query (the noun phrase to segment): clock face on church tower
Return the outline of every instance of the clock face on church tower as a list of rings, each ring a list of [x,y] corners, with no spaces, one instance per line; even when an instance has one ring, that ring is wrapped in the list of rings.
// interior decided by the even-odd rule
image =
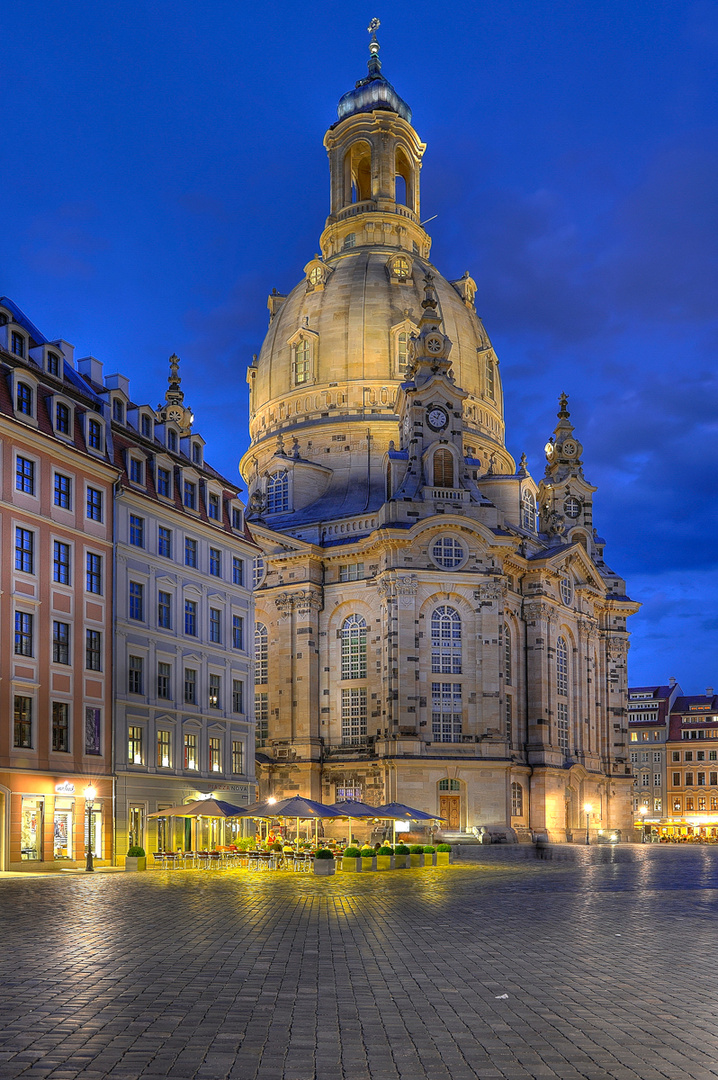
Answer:
[[[428,410],[427,417],[427,424],[434,430],[439,431],[444,429],[448,423],[448,415],[444,409],[440,407],[433,407]]]

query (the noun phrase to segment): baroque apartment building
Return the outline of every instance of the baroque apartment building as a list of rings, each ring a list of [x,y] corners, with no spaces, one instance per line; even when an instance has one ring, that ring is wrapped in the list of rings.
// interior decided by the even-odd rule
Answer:
[[[666,799],[666,747],[671,709],[682,691],[675,679],[671,677],[667,685],[634,687],[628,689],[628,720],[630,751],[630,761],[633,773],[633,799],[634,827],[642,828],[646,835],[658,834],[658,828],[668,810]]]
[[[449,832],[494,823],[563,841],[585,831],[584,803],[591,803],[590,828],[630,830],[632,823],[626,701],[627,617],[637,610],[620,577],[608,567],[593,517],[594,486],[584,477],[581,447],[562,394],[555,429],[546,445],[544,477],[534,479],[523,456],[517,466],[505,443],[503,393],[498,359],[475,305],[476,283],[468,272],[450,281],[430,262],[431,240],[421,223],[420,174],[425,146],[412,124],[411,110],[383,75],[373,33],[367,76],[342,97],[324,142],[329,158],[330,206],[319,249],[290,293],[269,295],[270,326],[261,351],[249,368],[251,444],[239,466],[249,488],[248,519],[265,556],[256,589],[257,705],[261,794],[360,798],[375,805],[395,799],[444,817]]]
[[[50,869],[84,862],[87,822],[91,816],[93,849],[97,862],[108,864],[113,857],[112,708],[112,577],[113,483],[116,476],[102,400],[80,376],[74,362],[74,347],[64,340],[48,341],[12,301],[0,297],[0,869]],[[95,793],[90,816],[84,791],[93,788]]]
[[[258,550],[249,537],[237,486],[224,479],[205,459],[205,443],[184,400],[177,356],[172,356],[165,400],[157,409],[132,401],[128,379],[121,375],[103,376],[100,362],[91,357],[82,370],[91,388],[104,403],[111,429],[114,465],[119,476],[115,486],[114,761],[116,776],[116,854],[120,859],[133,843],[150,850],[192,846],[182,818],[147,819],[150,813],[209,795],[242,805],[254,799],[253,610],[251,592],[252,567]],[[195,837],[204,846],[224,838],[210,835]]]
[[[700,836],[718,838],[718,696],[710,686],[704,695],[679,696],[671,707],[667,745],[667,802],[661,832],[676,837]]]

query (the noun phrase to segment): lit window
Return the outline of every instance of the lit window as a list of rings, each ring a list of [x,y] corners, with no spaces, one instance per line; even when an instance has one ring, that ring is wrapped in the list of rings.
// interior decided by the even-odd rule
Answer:
[[[143,732],[141,727],[137,726],[129,726],[128,731],[128,762],[134,764],[143,764]]]
[[[315,265],[309,273],[308,278],[309,282],[314,286],[321,284],[324,280],[324,268]]]
[[[568,696],[568,647],[565,638],[559,636],[556,646],[556,672],[557,694],[563,696]]]
[[[444,791],[449,792],[447,791],[457,792],[461,790],[461,785],[459,781],[454,779],[442,779],[439,783],[438,787],[440,792]]]
[[[255,683],[260,684],[267,684],[268,680],[268,635],[266,625],[259,622],[255,624]]]
[[[311,346],[307,339],[303,338],[298,341],[294,347],[294,365],[295,385],[300,385],[308,382],[310,377],[311,361]]]
[[[29,416],[33,416],[33,391],[26,383],[18,383],[17,392],[17,412]]]
[[[397,367],[400,374],[405,374],[407,369],[408,361],[408,340],[409,336],[406,331],[401,331],[397,336]]]
[[[358,745],[366,739],[367,733],[367,691],[365,687],[342,689],[341,694],[341,719],[342,741],[343,745]]]
[[[461,674],[462,668],[462,633],[461,620],[458,610],[445,604],[433,610],[431,618],[431,669],[433,673],[448,674]]]
[[[17,527],[15,531],[15,569],[32,575],[34,571],[34,535],[32,531],[23,528]]]
[[[70,434],[70,410],[68,406],[62,402],[58,402],[56,409],[56,432],[64,434]]]
[[[367,664],[366,660],[367,644],[367,630],[366,621],[361,616],[353,614],[344,621],[341,630],[341,679],[364,679],[367,675]]]
[[[519,817],[523,815],[523,788],[521,784],[517,782],[512,782],[511,788],[512,804],[512,816]]]
[[[184,734],[184,768],[188,770],[196,770],[198,767],[197,752],[197,736],[194,734]]]
[[[432,737],[435,742],[455,742],[461,740],[463,711],[462,704],[462,691],[461,684],[456,683],[432,682]]]
[[[130,526],[129,537],[130,546],[144,547],[144,519],[135,515],[130,515],[129,522]]]
[[[171,475],[169,469],[158,467],[157,472],[157,494],[162,497],[169,498],[171,497]]]
[[[465,555],[465,550],[461,542],[450,536],[445,536],[438,539],[433,545],[431,549],[431,553],[434,560],[440,567],[448,569],[457,567],[464,561]]]
[[[65,509],[71,509],[72,486],[72,482],[70,478],[61,474],[55,474],[54,481],[54,504],[59,507]]]
[[[20,491],[27,494],[34,495],[35,491],[35,462],[22,456],[18,455],[16,462],[16,490]]]
[[[170,732],[165,730],[157,730],[157,768],[167,768],[171,767],[171,741]]]
[[[409,260],[402,256],[395,258],[392,265],[392,271],[393,275],[401,280],[409,277],[411,270]]]
[[[217,674],[209,674],[209,707],[215,709],[220,709],[221,707],[220,701],[221,695],[221,676]]]
[[[569,736],[568,705],[564,702],[557,702],[557,739],[559,747],[566,756],[569,751]]]
[[[210,771],[217,772],[221,771],[221,743],[219,738],[214,737],[210,737],[209,742],[209,763]]]

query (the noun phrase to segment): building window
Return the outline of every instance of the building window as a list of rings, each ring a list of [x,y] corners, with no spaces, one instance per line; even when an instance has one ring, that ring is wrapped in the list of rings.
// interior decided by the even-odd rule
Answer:
[[[294,379],[295,385],[301,385],[309,382],[311,371],[311,346],[307,339],[302,338],[294,345]]]
[[[175,431],[170,428],[167,432],[167,445],[169,450],[176,453],[177,447],[177,435]]]
[[[17,527],[15,531],[15,569],[32,575],[34,571],[34,534],[29,530],[23,528]]]
[[[129,522],[130,523],[129,538],[130,545],[140,547],[144,547],[144,519],[135,515],[130,515]]]
[[[241,510],[236,507],[232,509],[232,528],[238,531],[242,529],[242,514]]]
[[[710,772],[709,776],[709,780],[710,786],[718,786],[718,772]]]
[[[142,695],[144,692],[143,686],[144,680],[144,664],[143,657],[132,655],[129,656],[128,677],[128,692],[134,694]]]
[[[141,727],[137,726],[129,726],[128,731],[128,763],[143,765],[143,731]]]
[[[459,781],[454,779],[446,779],[446,778],[439,781],[438,788],[440,792],[457,792],[461,790],[461,785]]]
[[[209,551],[209,571],[212,576],[221,577],[221,550],[210,546]]]
[[[101,756],[101,709],[93,707],[86,707],[85,712],[85,754],[93,756]]]
[[[112,402],[113,420],[116,422],[121,424],[124,420],[124,407],[122,401],[116,398]]]
[[[685,777],[685,786],[689,787],[693,786],[694,776],[693,771],[689,772],[686,772]]]
[[[242,680],[234,679],[233,681],[232,696],[232,712],[240,714],[244,713],[244,684]]]
[[[661,753],[659,752],[654,752],[653,755],[653,762],[656,763],[660,763],[661,759]]]
[[[22,335],[13,331],[11,334],[11,351],[13,354],[23,358],[25,354],[25,340]]]
[[[261,584],[263,580],[265,571],[265,566],[263,558],[259,557],[256,557],[253,562],[253,589],[257,589]]]
[[[511,632],[508,624],[504,624],[503,630],[504,632],[504,673],[505,685],[512,685],[512,643]]]
[[[512,702],[512,698],[507,696],[505,704],[506,734],[507,741],[510,747],[512,741],[513,717]]]
[[[188,704],[197,704],[197,673],[195,669],[190,669],[184,668],[184,701]]]
[[[243,774],[244,768],[243,761],[244,757],[243,750],[243,744],[241,740],[232,740],[232,773],[238,775]]]
[[[511,786],[512,816],[517,817],[523,816],[523,788],[521,784],[517,782],[512,782]]]
[[[220,520],[220,497],[216,494],[210,492],[208,499],[208,518],[218,521]]]
[[[557,694],[564,697],[568,696],[568,648],[565,638],[559,636],[556,646],[556,686]]]
[[[255,684],[267,684],[268,680],[268,635],[266,625],[259,622],[255,624]]]
[[[162,467],[158,467],[157,472],[157,491],[158,495],[167,498],[171,498],[171,475],[170,470]]]
[[[568,707],[565,702],[557,702],[557,742],[564,755],[568,755],[569,749],[569,734]]]
[[[697,786],[705,786],[705,772],[698,772],[696,775],[697,782]]]
[[[440,488],[452,488],[454,485],[454,461],[452,453],[447,449],[443,448],[435,451],[432,462],[433,468],[433,486]]]
[[[268,739],[268,692],[261,692],[255,695],[255,724],[256,730],[255,734],[256,746],[259,748],[266,746]]]
[[[52,702],[52,750],[55,752],[69,752],[69,704],[62,702]]]
[[[221,610],[210,608],[209,615],[209,638],[210,642],[218,644],[221,643]]]
[[[461,684],[454,683],[432,682],[432,737],[435,742],[455,742],[461,740],[463,711],[462,704],[462,691]]]
[[[194,601],[185,600],[185,634],[191,636],[197,636],[197,603]]]
[[[233,584],[239,586],[244,586],[244,560],[236,556],[233,557],[232,570],[232,576]]]
[[[33,656],[33,614],[17,611],[15,614],[15,625],[14,648],[14,654],[29,657]]]
[[[194,464],[201,465],[201,447],[199,443],[194,442],[192,445],[192,460]]]
[[[662,809],[662,798],[654,798],[654,811],[660,813]],[[713,809],[715,807],[710,807]]]
[[[397,366],[398,372],[401,376],[406,373],[408,364],[408,357],[407,348],[409,334],[405,331],[401,331],[397,336],[396,340],[397,360]]]
[[[641,783],[644,788],[650,786],[650,774],[646,772],[641,774]]]
[[[186,537],[185,540],[185,565],[196,569],[198,561],[198,543],[196,540]]]
[[[87,629],[86,632],[86,651],[85,666],[87,670],[98,671],[102,670],[101,659],[101,634],[99,631]]]
[[[130,478],[131,482],[141,485],[144,483],[144,463],[134,457],[130,459]]]
[[[145,414],[141,415],[141,433],[144,438],[152,439],[152,421],[150,417]]]
[[[65,622],[53,621],[53,662],[67,665],[70,661],[69,654],[70,626]]]
[[[565,576],[560,579],[560,592],[562,601],[566,606],[570,606],[573,596],[573,592],[571,580]]]
[[[16,461],[16,490],[31,495],[35,495],[35,462],[18,454]]]
[[[87,509],[86,513],[89,520],[102,521],[102,491],[88,486],[87,493]]]
[[[70,556],[70,545],[66,543],[58,541],[53,541],[53,581],[69,585],[71,579]]]
[[[287,512],[289,508],[289,476],[287,472],[273,474],[269,479],[267,485],[267,512],[272,513]]]
[[[171,767],[171,745],[170,732],[166,730],[158,730],[156,738],[157,742],[157,754],[156,763],[158,768],[167,768]]]
[[[170,529],[165,527],[159,526],[158,529],[158,554],[163,557],[170,558],[172,557],[172,533]]]
[[[158,662],[157,667],[157,696],[158,698],[167,700],[171,698],[171,689],[170,685],[171,677],[171,665],[164,662]]]
[[[675,762],[680,762],[680,752],[678,751],[673,751],[672,754],[672,761]]]
[[[365,619],[357,614],[353,614],[344,621],[341,630],[341,679],[364,679],[367,675],[367,628]]]
[[[59,507],[65,509],[71,509],[72,486],[72,482],[70,478],[61,474],[55,474],[54,481],[54,504]]]
[[[461,619],[458,611],[454,608],[447,605],[443,605],[433,610],[431,618],[431,669],[433,673],[448,674],[462,674],[462,632]]]
[[[493,401],[495,397],[495,373],[493,359],[489,356],[487,356],[485,362],[485,375],[486,395]]]
[[[197,486],[193,481],[184,480],[184,496],[183,501],[186,508],[194,510],[196,509],[197,494]]]
[[[340,582],[346,582],[364,579],[364,562],[358,563],[340,565],[339,570],[339,578]]]
[[[134,620],[143,621],[144,617],[143,609],[144,605],[144,587],[141,583],[130,581],[129,586],[129,618]]]
[[[686,797],[685,807],[687,812],[690,812],[694,811],[694,798],[689,796],[690,797]]]
[[[32,699],[27,696],[14,695],[14,737],[13,744],[15,748],[32,749]]]
[[[27,384],[20,382],[17,388],[17,412],[29,416],[33,416],[33,390]]]
[[[210,708],[217,709],[221,709],[221,676],[216,674],[209,674],[209,695],[208,699]]]
[[[653,787],[661,787],[661,773],[654,773],[653,780]]]
[[[522,524],[523,528],[534,533],[536,525],[536,505],[533,493],[529,490],[524,490],[521,503],[522,513]],[[571,600],[563,602],[568,603]]]
[[[232,638],[233,648],[239,650],[244,650],[244,618],[237,615],[232,615]]]
[[[171,629],[171,594],[163,591],[158,591],[158,610],[157,619],[159,628]]]
[[[55,425],[57,433],[66,434],[70,434],[70,410],[68,406],[62,402],[58,402],[56,406],[56,421]]]
[[[87,440],[89,448],[96,450],[102,450],[102,431],[100,422],[91,418],[88,423],[88,436]]]
[[[341,719],[342,741],[343,745],[358,745],[366,739],[367,733],[367,691],[365,687],[353,687],[341,690]]]
[[[678,772],[672,772],[672,783],[674,787],[681,787],[681,774]]]
[[[49,352],[47,354],[47,372],[52,375],[58,377],[60,374],[60,360],[59,355]]]
[[[465,550],[461,542],[451,536],[442,536],[433,545],[431,549],[432,558],[441,568],[450,569],[458,567],[464,560],[465,556]]]
[[[217,772],[221,771],[221,742],[219,738],[213,737],[209,737],[209,765],[210,771]]]
[[[188,770],[198,770],[197,749],[197,736],[194,734],[184,734],[184,768]]]

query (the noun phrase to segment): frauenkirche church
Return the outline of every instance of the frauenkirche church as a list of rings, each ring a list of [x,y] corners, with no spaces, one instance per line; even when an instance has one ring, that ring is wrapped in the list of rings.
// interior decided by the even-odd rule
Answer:
[[[559,842],[577,836],[586,828],[585,804],[590,803],[590,830],[631,829],[631,784],[627,750],[627,617],[638,609],[625,593],[625,582],[604,563],[604,543],[592,523],[593,486],[583,476],[581,447],[563,394],[542,480],[534,481],[523,457],[517,466],[505,445],[502,388],[497,357],[475,307],[476,284],[468,272],[450,282],[430,262],[431,241],[420,222],[420,173],[425,147],[411,123],[411,111],[382,73],[374,22],[367,76],[339,100],[338,119],[324,137],[330,165],[330,207],[318,254],[307,262],[302,280],[287,296],[273,291],[269,298],[270,327],[260,353],[249,368],[251,445],[240,466],[249,490],[248,519],[265,556],[256,591],[256,706],[261,794],[300,794],[327,802],[354,797],[376,805],[396,800],[442,816],[450,833],[488,824],[512,825],[521,839],[540,832]]]

